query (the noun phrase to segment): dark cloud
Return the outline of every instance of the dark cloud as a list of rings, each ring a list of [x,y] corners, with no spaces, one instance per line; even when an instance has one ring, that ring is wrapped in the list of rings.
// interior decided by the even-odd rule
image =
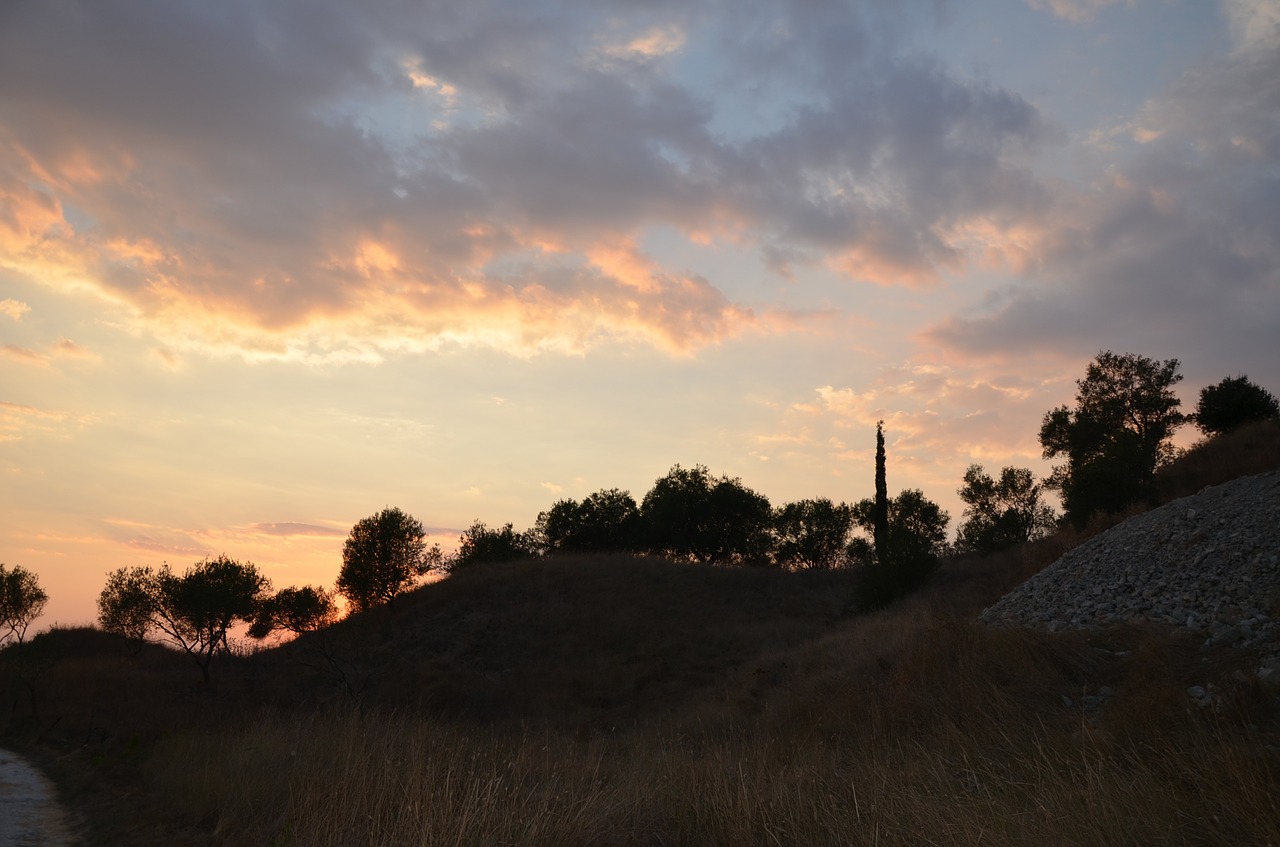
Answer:
[[[1127,131],[1143,141],[1095,192],[1060,207],[1053,215],[1032,283],[990,308],[948,320],[931,330],[928,337],[959,350],[1004,355],[1017,351],[1051,350],[1086,358],[1104,347],[1184,360],[1190,377],[1203,380],[1243,370],[1279,381],[1280,289],[1280,180],[1280,126],[1273,117],[1280,112],[1280,46],[1262,44],[1190,72],[1169,91],[1149,103]]]

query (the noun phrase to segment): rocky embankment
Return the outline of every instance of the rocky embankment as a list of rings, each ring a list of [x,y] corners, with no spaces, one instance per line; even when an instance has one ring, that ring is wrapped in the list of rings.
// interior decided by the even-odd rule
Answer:
[[[1134,517],[1076,547],[982,613],[983,622],[1055,630],[1103,626],[1126,622],[1172,625],[1203,635],[1206,645],[1259,646],[1269,654],[1259,675],[1280,679],[1280,471],[1232,480]]]

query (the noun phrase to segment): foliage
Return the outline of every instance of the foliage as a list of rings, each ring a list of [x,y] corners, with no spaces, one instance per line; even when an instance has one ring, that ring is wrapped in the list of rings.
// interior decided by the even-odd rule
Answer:
[[[591,494],[580,503],[572,499],[558,500],[550,509],[539,514],[531,536],[537,548],[544,553],[607,552],[634,550],[639,545],[641,520],[639,508],[629,492],[614,488]]]
[[[40,586],[34,573],[19,565],[8,568],[0,562],[0,646],[11,640],[21,644],[31,623],[42,614],[48,601],[48,595]]]
[[[853,539],[848,549],[850,561],[860,566],[860,579],[853,604],[859,611],[880,608],[915,589],[937,568],[941,558],[950,552],[947,537],[948,513],[917,489],[907,489],[888,501],[888,526],[883,530],[879,549],[865,537]],[[877,506],[873,499],[865,499],[852,506],[854,523],[874,539]]]
[[[214,654],[228,649],[227,633],[236,622],[251,623],[264,594],[270,589],[270,581],[251,563],[242,563],[225,556],[200,561],[179,576],[174,574],[166,563],[156,574],[154,582],[155,602],[152,624],[166,639],[186,652],[196,661],[206,682],[209,678],[209,666]]]
[[[794,569],[827,569],[841,566],[843,561],[853,521],[853,508],[844,503],[836,504],[826,497],[789,503],[775,511],[773,523],[774,543],[774,561],[784,567]]]
[[[441,565],[443,558],[438,545],[426,546],[424,528],[421,522],[397,508],[386,508],[377,514],[361,520],[354,525],[344,545],[343,560],[336,586],[337,592],[345,597],[354,610],[365,610],[381,604],[392,604],[396,597],[413,586],[420,578]]]
[[[705,465],[687,469],[677,464],[646,494],[641,509],[650,551],[673,558],[716,564],[762,562],[767,559],[771,545],[770,530],[772,511],[768,499],[748,488],[739,479],[726,476],[714,479]]]
[[[1207,436],[1211,437],[1229,432],[1245,424],[1270,419],[1280,419],[1280,401],[1267,390],[1253,383],[1245,375],[1237,377],[1226,377],[1218,384],[1205,387],[1201,391],[1196,409],[1192,417],[1197,427]]]
[[[888,528],[888,503],[885,440],[883,430],[883,421],[877,421],[876,433],[875,497],[872,518],[872,526],[875,550],[879,557],[884,557]]]
[[[150,567],[122,567],[108,575],[108,581],[97,599],[99,627],[105,631],[123,636],[133,641],[135,654],[140,650],[148,634],[152,630],[158,596],[156,574]]]
[[[1088,366],[1085,378],[1077,381],[1076,409],[1061,406],[1045,414],[1039,435],[1045,458],[1066,457],[1066,464],[1056,466],[1048,484],[1060,490],[1068,519],[1079,528],[1095,513],[1116,513],[1133,503],[1149,497],[1156,468],[1172,457],[1171,433],[1186,420],[1172,386],[1182,379],[1176,358],[1160,362],[1140,356],[1103,351]]]
[[[318,630],[335,622],[337,613],[333,595],[322,587],[304,586],[286,588],[273,595],[263,598],[259,604],[248,632],[251,637],[261,639],[276,631],[281,630],[295,634]]]
[[[964,476],[964,484],[957,492],[966,505],[964,520],[957,533],[956,548],[963,552],[991,553],[1042,537],[1052,531],[1056,525],[1056,516],[1052,508],[1041,501],[1042,486],[1036,482],[1029,468],[1004,467],[997,481],[980,466],[976,464],[969,466]]]
[[[453,570],[481,563],[501,563],[530,558],[536,555],[535,543],[529,534],[515,532],[510,522],[497,529],[489,528],[484,522],[477,520],[460,536],[460,546],[450,561],[449,568]]]

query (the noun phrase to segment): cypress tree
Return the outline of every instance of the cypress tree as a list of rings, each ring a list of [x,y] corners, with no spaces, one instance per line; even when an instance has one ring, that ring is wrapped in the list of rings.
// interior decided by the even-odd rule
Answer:
[[[877,561],[883,564],[887,553],[888,521],[888,505],[885,450],[885,443],[883,431],[883,421],[878,421],[876,435],[876,460],[874,530],[874,542]]]

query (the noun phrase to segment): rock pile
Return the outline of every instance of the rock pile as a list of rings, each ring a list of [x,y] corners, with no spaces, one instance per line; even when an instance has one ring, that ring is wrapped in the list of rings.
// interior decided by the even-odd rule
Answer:
[[[1203,634],[1206,645],[1260,646],[1273,652],[1264,669],[1270,677],[1280,655],[1280,471],[1242,478],[1207,489],[1132,518],[1076,547],[982,613],[981,620],[990,623],[1056,630],[1102,626],[1124,622],[1167,624]]]

